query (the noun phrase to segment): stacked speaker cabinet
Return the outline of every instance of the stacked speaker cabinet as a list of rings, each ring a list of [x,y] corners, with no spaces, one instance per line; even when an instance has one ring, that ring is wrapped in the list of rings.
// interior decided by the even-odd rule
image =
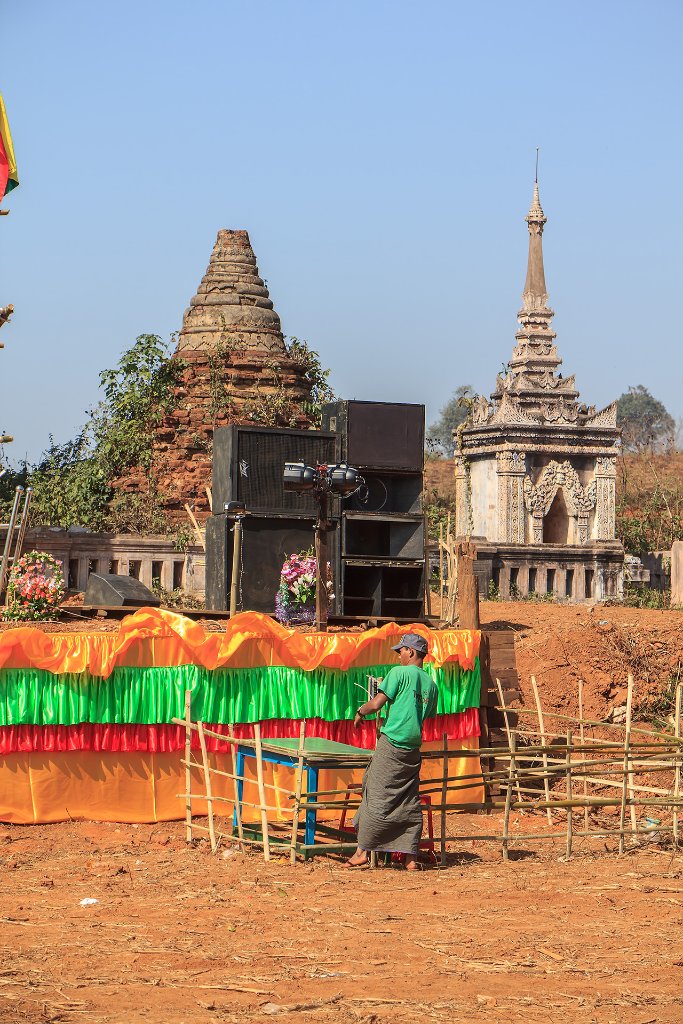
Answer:
[[[337,609],[342,615],[416,620],[424,615],[425,559],[424,519],[422,510],[425,422],[425,406],[409,404],[339,401],[325,406],[323,412],[323,430],[338,434],[340,458],[361,471],[366,483],[361,490],[342,502],[340,546],[337,575]]]
[[[213,514],[206,523],[206,607],[215,610],[228,609],[232,571],[233,520],[224,514],[224,506],[230,502],[242,502],[246,508],[242,536],[242,568],[238,591],[238,608],[272,614],[282,565],[287,555],[314,547],[313,527],[317,516],[317,501],[311,494],[299,494],[283,491],[283,473],[285,461],[303,461],[312,466],[334,464],[338,459],[338,439],[334,432],[239,426],[218,428],[214,434],[212,477]],[[339,513],[337,501],[332,508],[333,529],[330,535],[330,558],[337,561],[336,529]]]

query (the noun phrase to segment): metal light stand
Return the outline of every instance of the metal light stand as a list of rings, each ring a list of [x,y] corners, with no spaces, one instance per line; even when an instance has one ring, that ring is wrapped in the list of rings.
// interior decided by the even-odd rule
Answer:
[[[316,563],[316,603],[315,626],[318,631],[327,632],[329,606],[327,584],[328,546],[328,532],[331,525],[328,518],[329,512],[329,486],[324,485],[317,490],[318,508],[318,517],[314,526],[315,544],[314,548]]]
[[[318,505],[318,516],[314,525],[316,573],[316,600],[315,625],[318,631],[327,631],[329,601],[327,584],[328,544],[327,534],[332,527],[329,517],[329,496],[348,497],[366,483],[357,470],[345,463],[326,465],[309,466],[302,462],[286,462],[284,468],[284,490],[290,492],[315,494]]]

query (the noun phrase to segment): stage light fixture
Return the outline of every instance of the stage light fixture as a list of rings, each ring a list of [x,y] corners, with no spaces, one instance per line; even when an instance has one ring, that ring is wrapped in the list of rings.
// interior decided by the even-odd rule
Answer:
[[[316,489],[320,478],[318,469],[307,465],[303,462],[286,462],[284,468],[284,491],[303,492]]]
[[[303,462],[286,462],[284,468],[284,491],[300,493],[311,491],[316,491],[320,493],[329,493],[340,496],[349,496],[365,483],[358,470],[343,463],[330,466],[324,465],[313,467],[307,465]]]

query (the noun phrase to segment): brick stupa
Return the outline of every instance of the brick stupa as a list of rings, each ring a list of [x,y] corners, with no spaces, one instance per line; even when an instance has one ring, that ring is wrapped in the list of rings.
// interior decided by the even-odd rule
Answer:
[[[176,391],[176,407],[157,428],[154,445],[154,466],[163,506],[170,519],[185,519],[184,504],[188,502],[201,517],[210,511],[205,488],[211,483],[212,439],[215,428],[232,424],[308,427],[312,424],[304,408],[310,392],[305,365],[287,352],[279,317],[260,276],[247,231],[220,229],[205,276],[185,313],[174,356],[186,363],[180,387]],[[117,487],[126,491],[146,492],[146,482],[137,473],[117,482]]]

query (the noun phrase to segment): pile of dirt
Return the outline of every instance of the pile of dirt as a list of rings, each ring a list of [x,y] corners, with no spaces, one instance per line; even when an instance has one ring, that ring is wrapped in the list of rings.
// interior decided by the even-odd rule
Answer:
[[[536,677],[544,709],[561,714],[578,715],[578,681],[583,680],[584,717],[603,720],[612,709],[625,704],[628,674],[634,675],[634,709],[642,708],[670,689],[672,681],[683,677],[683,612],[603,606],[575,606],[528,602],[485,602],[481,604],[481,626],[514,630],[517,666],[524,704],[533,708],[531,677]]]

